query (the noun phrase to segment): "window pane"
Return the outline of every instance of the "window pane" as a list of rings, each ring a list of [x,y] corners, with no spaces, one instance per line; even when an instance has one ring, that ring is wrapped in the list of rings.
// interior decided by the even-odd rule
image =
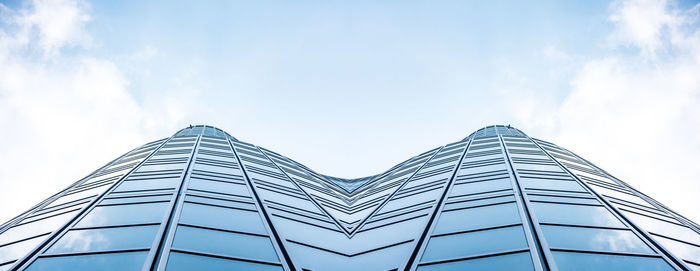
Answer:
[[[650,257],[627,256],[619,255],[597,254],[596,254],[554,251],[552,252],[559,270],[589,270],[593,271],[606,270],[650,270],[675,270],[665,262],[662,258]]]
[[[202,229],[184,226],[179,226],[174,240],[173,247],[211,253],[220,254],[253,259],[259,259],[274,262],[278,262],[279,260],[270,240],[268,237],[264,237],[211,230]]]
[[[189,188],[230,194],[248,197],[251,195],[245,185],[238,184],[219,181],[211,181],[194,178],[190,178]]]
[[[480,254],[491,253],[508,250],[526,248],[528,247],[523,230],[521,226],[511,227],[457,234],[444,236],[434,237],[430,239],[422,259],[422,261],[431,261],[470,256]]]
[[[91,251],[99,251],[119,249],[142,248],[146,248],[150,247],[159,227],[159,225],[147,226],[125,227],[98,229],[82,230],[73,230],[69,231],[46,252],[49,253],[84,252]]]
[[[607,210],[601,206],[591,206],[564,204],[560,204],[538,203],[536,202],[531,204],[540,222],[582,225],[597,226],[620,227],[624,227],[624,225]]]
[[[626,230],[617,230],[603,229],[572,227],[552,226],[542,225],[542,229],[550,247],[559,248],[566,248],[620,252],[654,253],[651,249],[638,238],[632,231]]]
[[[490,191],[506,189],[512,189],[512,184],[510,178],[505,178],[505,179],[486,181],[467,183],[460,184],[456,183],[452,189],[451,196],[480,193]]]
[[[602,204],[598,201],[599,200],[586,198],[566,197],[556,197],[552,196],[534,195],[528,194],[528,196],[529,200],[534,201],[544,201],[568,203],[578,203],[587,204],[598,205]]]
[[[125,181],[117,187],[114,191],[117,192],[141,190],[157,189],[174,188],[180,183],[180,179],[168,178],[170,179],[164,179],[142,180],[129,180]]]
[[[274,270],[279,271],[283,270],[281,266],[263,264],[241,261],[231,260],[219,258],[194,255],[175,252],[171,252],[168,260],[167,269],[169,271],[184,270],[206,270],[210,271],[225,270]]]
[[[139,252],[129,252],[101,254],[69,256],[51,257],[45,257],[39,258],[26,269],[29,271],[44,270],[49,271],[72,270],[99,270],[103,271],[114,270],[141,270],[143,264],[148,251],[141,251]]]
[[[0,263],[3,263],[9,261],[18,259],[26,254],[31,250],[40,244],[47,236],[41,236],[19,242],[13,244],[0,247]]]
[[[169,201],[172,197],[172,195],[159,195],[155,196],[145,196],[129,197],[125,197],[109,198],[102,200],[103,201],[99,204],[110,204],[131,203],[142,202],[165,201]]]
[[[460,261],[451,262],[440,264],[421,266],[416,269],[422,271],[435,270],[444,271],[455,270],[453,271],[474,270],[534,270],[531,258],[529,252],[525,252],[521,253],[518,253],[496,256]]]
[[[150,223],[156,223],[161,222],[166,208],[169,203],[167,202],[163,202],[161,203],[135,204],[107,206],[97,206],[75,226],[78,227],[109,226],[116,225]]]
[[[483,228],[510,224],[521,223],[517,208],[514,203],[509,203],[473,208],[465,209],[441,213],[434,234],[450,233],[459,231]]]
[[[524,187],[528,188],[541,189],[548,189],[557,190],[574,191],[585,192],[586,190],[581,187],[577,182],[573,181],[554,180],[540,179],[526,178],[522,178],[521,181]]]
[[[268,235],[257,212],[229,208],[209,206],[198,204],[184,203],[180,219],[180,223],[190,224],[237,231],[261,234]]]
[[[663,246],[669,250],[675,255],[683,259],[691,261],[700,263],[700,247],[680,242],[662,237],[658,236],[653,236],[655,240],[659,241],[661,244]]]
[[[12,227],[0,235],[0,245],[35,236],[42,234],[49,233],[57,229],[62,225],[70,218],[77,214],[73,211],[52,217],[22,225]]]
[[[681,240],[700,245],[700,235],[691,229],[687,227],[667,222],[630,212],[622,211],[624,215],[630,219],[636,224],[648,232],[659,234]]]

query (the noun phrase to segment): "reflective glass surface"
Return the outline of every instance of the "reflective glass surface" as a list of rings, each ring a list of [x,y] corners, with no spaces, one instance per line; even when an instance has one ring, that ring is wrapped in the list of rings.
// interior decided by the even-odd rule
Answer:
[[[595,226],[624,227],[624,225],[607,210],[601,206],[589,206],[581,205],[561,204],[543,203],[535,202],[530,204],[532,205],[536,215],[541,222]]]
[[[505,179],[486,181],[467,183],[459,184],[455,184],[452,190],[451,195],[459,195],[479,193],[490,191],[512,188],[512,184],[510,178],[505,178]]]
[[[529,200],[534,201],[546,201],[551,202],[574,203],[580,203],[585,204],[600,205],[599,201],[595,199],[582,198],[570,197],[558,197],[552,196],[532,195],[528,195]]]
[[[521,181],[525,187],[529,188],[544,189],[560,190],[569,191],[576,191],[583,192],[585,191],[577,182],[573,181],[551,180],[544,179],[522,178]]]
[[[225,182],[204,180],[195,178],[191,178],[189,184],[189,188],[222,193],[244,196],[248,197],[250,195],[245,185],[238,184]]]
[[[169,178],[171,179],[162,179],[130,181],[125,181],[117,188],[113,191],[119,192],[124,191],[145,190],[154,189],[175,188],[180,182],[179,178],[178,179]]]
[[[127,197],[109,198],[102,200],[103,201],[99,204],[111,204],[130,203],[139,202],[162,201],[168,201],[171,199],[172,195],[159,195],[155,196],[149,196],[131,197]]]
[[[626,256],[622,255],[596,254],[571,252],[553,251],[552,254],[554,256],[557,266],[561,270],[585,270],[596,271],[609,270],[613,271],[622,270],[645,270],[649,271],[666,270],[674,270],[671,266],[666,263],[662,258],[650,257]]]
[[[469,260],[449,262],[447,263],[419,266],[416,270],[425,271],[431,270],[440,271],[452,271],[475,270],[534,270],[531,258],[529,252],[521,252],[523,253],[518,253],[496,256],[473,259]]]
[[[547,263],[559,266],[558,270],[664,270],[670,268],[648,242],[658,242],[679,260],[700,262],[700,235],[674,218],[661,207],[656,208],[630,193],[625,184],[600,175],[594,167],[548,143],[534,143],[529,137],[510,137],[517,130],[504,126],[493,126],[480,130],[478,140],[456,142],[418,154],[377,175],[353,180],[324,176],[280,154],[239,141],[214,128],[199,125],[181,130],[184,135],[153,143],[144,152],[125,157],[122,163],[104,167],[108,172],[102,171],[89,178],[89,182],[67,189],[75,194],[60,197],[49,209],[31,209],[19,226],[3,228],[6,232],[0,234],[0,271],[25,255],[38,255],[30,270],[140,270],[147,256],[153,270],[280,270],[289,258],[295,270],[402,270],[402,265],[414,256],[420,270],[548,270],[547,266],[534,267],[527,240],[549,245]],[[602,195],[623,213],[619,216],[604,206],[605,202],[552,161],[552,156]],[[637,236],[625,224],[628,218],[651,236]],[[118,188],[91,209],[82,209],[110,188]],[[525,212],[531,215],[537,230],[525,226]],[[183,175],[188,178],[176,204],[175,190],[183,183]],[[69,227],[51,240],[45,240],[63,225]],[[427,237],[421,242],[420,255],[415,255],[417,239]],[[203,137],[202,132],[208,135],[227,135],[220,140]],[[287,253],[281,258],[275,249],[278,245]],[[513,173],[517,174],[520,186],[514,186]],[[171,227],[166,232],[162,223],[167,220]],[[64,215],[51,216],[74,209],[80,209]],[[140,164],[140,169],[131,172],[130,168]],[[36,250],[43,241],[49,246]],[[93,185],[103,185],[82,192]]]
[[[185,253],[172,252],[169,256],[168,262],[166,270],[170,271],[185,270],[202,270],[215,271],[222,270],[220,271],[237,270],[271,270],[280,271],[284,269],[281,266],[262,264],[257,263],[225,259],[220,258],[203,256],[187,254]]]
[[[96,207],[75,226],[77,227],[84,227],[105,226],[131,224],[135,224],[161,222],[169,202],[163,202],[161,203],[133,204],[105,206],[98,206]]]
[[[543,225],[541,227],[550,247],[555,248],[566,248],[603,251],[622,252],[649,253],[654,252],[636,236],[632,231],[626,230],[617,230],[575,227],[553,226]]]
[[[69,231],[46,252],[49,253],[85,252],[89,251],[100,251],[120,249],[145,248],[150,247],[152,243],[159,226],[153,225],[151,226],[142,226],[79,230],[73,230]]]
[[[48,271],[89,270],[109,271],[128,270],[141,270],[148,251],[141,251],[139,252],[129,252],[83,255],[51,257],[45,257],[39,258],[26,269],[29,271],[44,270]]]
[[[692,261],[700,264],[700,246],[696,246],[662,237],[654,236],[654,240],[655,239],[660,242],[662,246],[666,248],[676,255],[683,259]]]
[[[273,246],[269,238],[265,237],[204,229],[183,226],[179,226],[176,233],[173,245],[174,248],[179,248],[204,252],[254,259],[259,259],[267,261],[275,262],[279,261]]]
[[[48,233],[58,228],[63,224],[71,217],[75,216],[78,212],[69,212],[63,214],[44,219],[42,220],[16,226],[9,229],[0,235],[0,244],[5,244],[19,240],[36,236],[42,234]]]
[[[527,248],[528,246],[521,226],[510,227],[449,235],[436,237],[432,237],[429,242],[423,256],[422,261],[431,261],[461,257],[502,251],[516,249]]]
[[[465,209],[441,213],[436,227],[433,234],[438,234],[447,233],[465,230],[484,228],[488,227],[519,223],[521,222],[515,202],[506,204],[500,204],[488,206]]]
[[[40,244],[47,236],[41,236],[4,246],[0,247],[0,263],[4,263],[4,262],[18,259],[23,256],[27,253],[32,249]]]
[[[237,209],[211,206],[191,203],[185,203],[180,217],[180,223],[190,224],[230,230],[262,234],[267,234],[260,217],[257,212],[247,211]]]

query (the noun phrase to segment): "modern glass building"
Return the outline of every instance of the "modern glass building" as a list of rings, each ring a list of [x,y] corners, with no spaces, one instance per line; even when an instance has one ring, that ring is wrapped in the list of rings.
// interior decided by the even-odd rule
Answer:
[[[238,140],[221,130],[208,126],[187,127],[167,138],[148,143],[126,153],[25,212],[0,226],[0,270],[470,270],[700,270],[700,226],[673,211],[577,155],[552,143],[529,137],[518,129],[498,125],[482,128],[462,140],[432,149],[402,162],[380,174],[356,179],[346,179],[320,174],[278,153]]]

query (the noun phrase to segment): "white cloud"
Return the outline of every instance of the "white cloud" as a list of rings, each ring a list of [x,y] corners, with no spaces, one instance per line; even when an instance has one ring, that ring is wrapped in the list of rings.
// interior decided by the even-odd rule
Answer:
[[[129,82],[115,64],[110,61],[79,53],[65,54],[62,50],[68,47],[81,48],[89,47],[91,38],[85,31],[85,24],[89,19],[86,4],[74,1],[51,1],[37,0],[19,11],[1,7],[5,26],[0,32],[0,125],[5,129],[0,135],[0,162],[4,170],[0,170],[0,191],[12,191],[0,197],[0,220],[4,221],[23,211],[129,149],[136,147],[148,140],[142,125],[148,116],[128,92]]]
[[[680,213],[700,222],[700,211],[697,207],[697,194],[700,190],[700,169],[697,165],[697,155],[700,151],[700,46],[700,31],[696,28],[698,6],[683,11],[664,1],[620,1],[611,5],[613,15],[609,18],[616,27],[611,36],[617,46],[633,46],[639,53],[627,54],[613,50],[608,55],[585,62],[581,69],[571,81],[572,91],[561,105],[551,113],[556,127],[549,136],[555,142],[576,152]]]

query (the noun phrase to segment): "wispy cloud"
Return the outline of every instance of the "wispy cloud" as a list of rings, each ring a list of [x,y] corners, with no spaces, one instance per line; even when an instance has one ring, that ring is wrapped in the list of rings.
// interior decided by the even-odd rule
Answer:
[[[4,26],[0,31],[0,122],[3,128],[0,139],[5,144],[0,144],[0,162],[4,170],[0,170],[0,191],[14,191],[0,196],[0,220],[4,220],[64,187],[67,180],[75,180],[123,152],[144,142],[146,136],[142,127],[132,123],[140,123],[145,115],[142,109],[127,90],[129,81],[112,61],[80,53],[65,54],[64,49],[82,49],[91,46],[91,37],[85,30],[85,25],[89,20],[88,5],[78,1],[51,1],[37,0],[18,10],[1,7]]]
[[[700,212],[693,204],[700,189],[700,184],[697,180],[700,170],[697,166],[697,154],[700,148],[700,85],[700,33],[697,28],[699,5],[684,10],[664,1],[620,1],[612,4],[610,20],[615,26],[609,40],[614,41],[611,52],[585,62],[571,81],[572,90],[560,106],[549,113],[554,118],[553,140],[568,147],[632,184],[637,188],[696,220],[700,220]],[[628,54],[619,52],[616,48],[631,46],[637,53]]]

